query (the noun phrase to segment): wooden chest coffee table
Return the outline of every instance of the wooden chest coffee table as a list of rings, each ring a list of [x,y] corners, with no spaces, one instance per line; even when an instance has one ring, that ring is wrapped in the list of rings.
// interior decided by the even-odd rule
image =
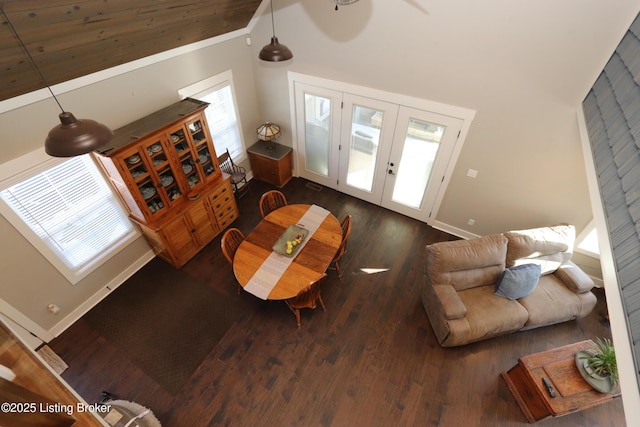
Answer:
[[[522,357],[515,366],[506,372],[502,372],[502,376],[529,422],[533,423],[549,417],[556,417],[583,410],[612,400],[620,396],[619,387],[615,389],[613,393],[605,394],[594,390],[582,377],[575,364],[575,354],[580,350],[591,347],[592,341],[584,341]],[[543,378],[547,379],[554,391],[556,397],[551,397],[550,393],[544,383]]]

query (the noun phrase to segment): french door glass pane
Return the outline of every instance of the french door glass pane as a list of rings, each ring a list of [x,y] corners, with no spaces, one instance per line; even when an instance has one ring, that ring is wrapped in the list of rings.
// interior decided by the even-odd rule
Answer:
[[[445,128],[444,126],[415,119],[410,119],[392,196],[392,201],[414,208],[420,208],[430,175]]]
[[[328,176],[329,170],[329,150],[330,146],[331,112],[331,100],[323,97],[305,93],[305,149],[306,169],[324,176]]]
[[[348,160],[347,185],[367,191],[371,191],[372,189],[380,136],[380,129],[383,118],[383,112],[372,109],[359,106],[353,106],[351,132],[351,137]]]

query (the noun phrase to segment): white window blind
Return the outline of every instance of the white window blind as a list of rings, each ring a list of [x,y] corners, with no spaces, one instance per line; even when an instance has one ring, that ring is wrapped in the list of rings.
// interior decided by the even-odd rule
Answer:
[[[88,154],[72,158],[0,191],[0,197],[48,249],[52,253],[44,254],[48,259],[52,254],[60,260],[68,271],[61,271],[72,283],[76,283],[94,265],[109,255],[111,250],[138,234]],[[51,259],[53,265],[60,264]],[[38,248],[38,242],[32,242]]]
[[[205,110],[205,114],[214,143],[214,147],[218,155],[228,150],[234,161],[239,162],[246,158],[242,136],[240,120],[238,116],[233,85],[233,80],[231,72],[227,71],[191,85],[178,91],[181,97],[191,97],[211,104]]]
[[[224,152],[228,149],[232,158],[238,159],[243,155],[244,151],[242,145],[235,108],[235,104],[233,98],[230,85],[228,83],[219,87],[194,95],[194,98],[210,103],[205,112],[206,117],[214,143],[216,153],[220,154]]]

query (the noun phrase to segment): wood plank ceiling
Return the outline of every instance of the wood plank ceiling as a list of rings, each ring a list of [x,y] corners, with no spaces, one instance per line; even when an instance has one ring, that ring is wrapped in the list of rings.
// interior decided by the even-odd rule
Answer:
[[[0,6],[6,14],[30,53],[48,84],[52,85],[164,51],[206,39],[246,27],[262,0],[11,0],[0,2]],[[37,73],[6,22],[2,20],[0,31],[0,101],[45,87],[45,83]]]

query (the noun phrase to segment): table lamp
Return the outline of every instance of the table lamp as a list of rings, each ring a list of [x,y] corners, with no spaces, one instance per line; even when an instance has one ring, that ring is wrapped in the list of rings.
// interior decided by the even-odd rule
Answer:
[[[268,122],[266,122],[257,128],[257,133],[258,139],[264,141],[268,142],[276,140],[281,134],[279,125]],[[271,151],[276,147],[271,143],[267,143],[267,150]]]

